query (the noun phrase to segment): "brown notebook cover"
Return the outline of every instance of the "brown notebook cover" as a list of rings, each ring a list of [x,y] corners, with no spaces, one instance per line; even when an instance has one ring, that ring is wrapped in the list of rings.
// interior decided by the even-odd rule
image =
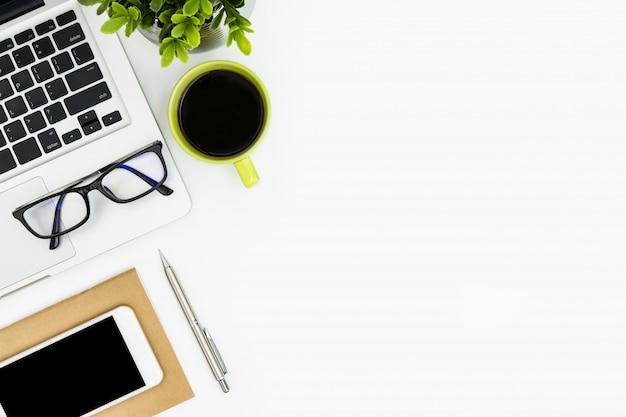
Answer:
[[[163,378],[160,384],[97,414],[96,417],[150,417],[187,400],[194,396],[193,392],[138,276],[136,270],[132,269],[85,291],[49,307],[0,330],[0,361],[8,358],[54,336],[121,305],[127,305],[133,309],[142,327],[163,371]]]

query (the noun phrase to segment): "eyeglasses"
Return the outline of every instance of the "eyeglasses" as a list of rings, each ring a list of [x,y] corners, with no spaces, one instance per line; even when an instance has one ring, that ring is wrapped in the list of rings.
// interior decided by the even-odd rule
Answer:
[[[117,203],[129,203],[156,191],[165,196],[172,194],[173,190],[163,184],[167,176],[167,168],[161,152],[162,143],[157,141],[123,157],[85,177],[19,207],[13,211],[13,216],[23,224],[30,233],[41,239],[51,239],[49,249],[56,249],[60,243],[60,237],[80,227],[90,218],[90,207],[88,195],[90,191],[97,190],[109,199]],[[78,185],[93,177],[97,177],[87,185]]]

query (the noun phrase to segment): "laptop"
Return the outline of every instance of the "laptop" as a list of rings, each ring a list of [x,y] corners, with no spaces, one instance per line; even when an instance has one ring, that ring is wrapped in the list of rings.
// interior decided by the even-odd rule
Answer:
[[[191,206],[190,198],[117,36],[101,34],[100,27],[105,17],[96,15],[96,9],[83,7],[75,0],[0,0],[0,266],[0,297],[82,262],[186,215]],[[63,236],[58,248],[51,250],[49,240],[36,238],[11,213],[19,206],[79,179],[134,151],[155,141],[163,142],[163,152],[168,174],[164,184],[174,192],[167,196],[154,192],[128,204],[117,204],[95,191],[89,193],[91,212],[89,219],[83,226]]]

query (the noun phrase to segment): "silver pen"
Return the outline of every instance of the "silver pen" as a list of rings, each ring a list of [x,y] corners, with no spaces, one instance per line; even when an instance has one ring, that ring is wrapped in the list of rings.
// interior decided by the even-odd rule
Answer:
[[[169,264],[159,249],[165,273],[181,306],[186,317],[206,359],[216,379],[225,393],[229,392],[229,387],[225,379],[225,375],[227,370],[220,354],[211,336],[206,328],[202,328],[198,321],[186,295],[180,283]]]

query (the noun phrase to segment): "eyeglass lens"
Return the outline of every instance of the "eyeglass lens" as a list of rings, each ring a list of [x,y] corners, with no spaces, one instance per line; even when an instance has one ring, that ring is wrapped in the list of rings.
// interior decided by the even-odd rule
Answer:
[[[157,154],[153,152],[146,152],[135,157],[119,165],[105,176],[101,180],[103,187],[114,196],[121,200],[131,200],[154,189],[156,185],[164,179],[165,171],[163,166]]]
[[[82,195],[76,192],[69,192],[65,194],[55,196],[43,201],[27,210],[24,214],[24,219],[33,230],[38,234],[42,236],[48,236],[54,233],[61,232],[75,226],[84,220],[87,216],[87,204]]]

